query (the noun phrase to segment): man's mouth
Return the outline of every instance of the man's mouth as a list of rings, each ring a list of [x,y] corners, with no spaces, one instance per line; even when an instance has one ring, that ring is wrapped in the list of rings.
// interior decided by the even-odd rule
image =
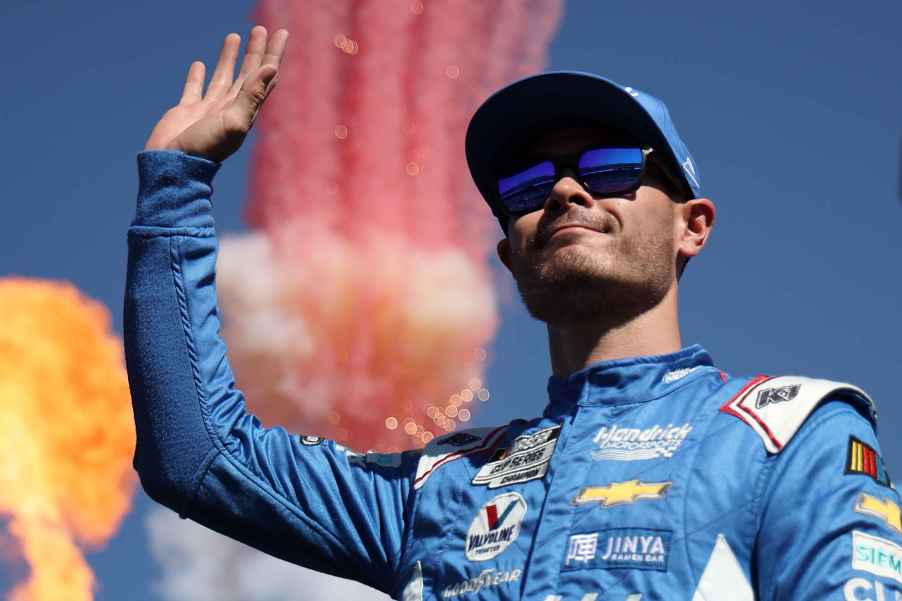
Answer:
[[[540,237],[540,247],[545,247],[553,238],[570,235],[578,235],[581,233],[589,234],[608,233],[607,228],[599,227],[595,225],[588,225],[584,223],[566,223],[554,226],[548,230],[548,233]]]
[[[573,224],[571,225],[567,225],[555,228],[549,238],[550,239],[554,237],[558,234],[562,232],[570,232],[572,233],[577,232],[580,230],[587,231],[595,233],[603,233],[598,230],[583,225]]]

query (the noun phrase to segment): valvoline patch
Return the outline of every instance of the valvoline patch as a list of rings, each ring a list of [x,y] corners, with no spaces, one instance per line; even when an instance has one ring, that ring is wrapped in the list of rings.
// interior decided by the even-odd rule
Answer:
[[[470,525],[465,542],[466,556],[470,561],[482,561],[490,559],[502,553],[519,535],[522,522],[528,508],[525,500],[519,493],[509,492],[495,497],[489,502],[482,506]]]

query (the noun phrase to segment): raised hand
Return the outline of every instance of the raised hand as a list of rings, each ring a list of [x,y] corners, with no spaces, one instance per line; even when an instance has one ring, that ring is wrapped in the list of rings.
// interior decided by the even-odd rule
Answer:
[[[162,149],[175,150],[221,162],[238,150],[251,128],[258,112],[278,81],[278,69],[287,44],[289,32],[280,28],[270,37],[264,27],[257,25],[251,31],[244,58],[238,76],[233,81],[235,64],[241,39],[237,32],[226,35],[217,64],[204,96],[205,64],[199,60],[191,63],[180,102],[167,111],[154,128],[145,145],[145,150]]]

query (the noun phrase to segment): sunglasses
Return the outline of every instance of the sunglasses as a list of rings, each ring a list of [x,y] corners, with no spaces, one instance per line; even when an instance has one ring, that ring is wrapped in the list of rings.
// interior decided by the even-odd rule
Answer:
[[[556,182],[562,177],[561,172],[566,166],[576,172],[576,179],[588,192],[598,195],[616,195],[634,191],[639,188],[646,164],[646,157],[654,149],[633,147],[613,147],[609,148],[594,148],[583,151],[578,157],[575,164],[570,161],[544,161],[498,180],[498,190],[503,208],[511,215],[522,215],[542,208]]]

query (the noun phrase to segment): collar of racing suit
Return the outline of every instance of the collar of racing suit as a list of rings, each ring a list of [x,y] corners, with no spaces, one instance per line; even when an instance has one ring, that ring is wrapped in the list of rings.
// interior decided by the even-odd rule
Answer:
[[[564,378],[551,375],[548,384],[549,399],[552,406],[571,405],[575,403],[582,406],[632,404],[650,401],[666,395],[694,379],[696,375],[714,368],[712,358],[702,346],[695,344],[674,353],[634,357],[596,362]]]

